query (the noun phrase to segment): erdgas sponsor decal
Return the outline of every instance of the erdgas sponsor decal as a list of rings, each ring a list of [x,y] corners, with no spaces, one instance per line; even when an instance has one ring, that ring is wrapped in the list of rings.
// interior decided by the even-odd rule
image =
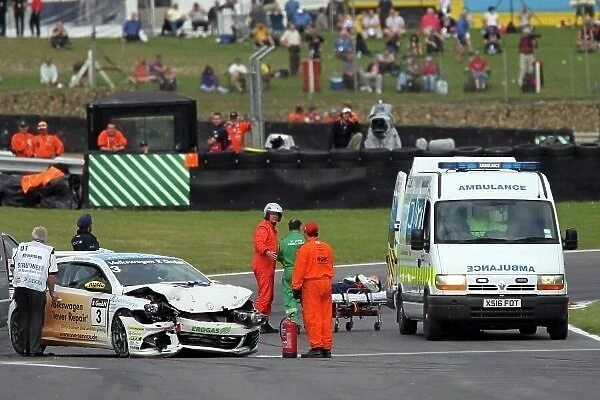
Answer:
[[[503,264],[495,265],[468,265],[466,268],[466,272],[522,272],[535,273],[535,267],[528,265],[515,265]]]
[[[222,335],[230,333],[231,327],[213,327],[197,326],[193,326],[191,330],[191,331],[195,333],[208,334],[218,334]]]
[[[464,191],[487,190],[506,190],[519,191],[523,191],[527,190],[527,185],[509,184],[474,184],[472,185],[460,185],[459,188],[460,191]]]

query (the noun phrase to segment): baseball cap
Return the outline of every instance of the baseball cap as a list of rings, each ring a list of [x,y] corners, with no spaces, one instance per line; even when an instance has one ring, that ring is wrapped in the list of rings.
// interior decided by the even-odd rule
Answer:
[[[28,127],[28,125],[26,121],[23,120],[19,122],[19,127]]]
[[[229,116],[231,120],[232,119],[237,119],[238,117],[238,113],[236,111],[232,111]]]
[[[39,121],[37,127],[39,129],[47,129],[47,123],[44,121]]]
[[[314,222],[309,222],[304,225],[304,233],[308,235],[309,236],[315,236],[318,234],[319,230],[319,229],[318,225]]]
[[[342,114],[347,113],[352,113],[352,110],[348,107],[344,107],[342,110]]]
[[[90,214],[84,214],[78,219],[77,223],[77,227],[83,229],[88,228],[91,226],[92,222],[92,218]]]

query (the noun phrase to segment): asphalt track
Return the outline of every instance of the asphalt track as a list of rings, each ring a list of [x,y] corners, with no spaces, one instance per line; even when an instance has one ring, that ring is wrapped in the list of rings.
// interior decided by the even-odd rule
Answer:
[[[420,329],[415,336],[399,336],[393,311],[385,309],[383,330],[373,331],[373,317],[358,321],[351,332],[341,331],[335,334],[334,355],[330,360],[280,359],[279,335],[262,335],[259,353],[248,358],[212,357],[181,357],[165,359],[116,359],[111,352],[70,348],[49,348],[57,356],[41,359],[23,358],[14,354],[5,331],[0,332],[0,399],[212,399],[287,399],[291,400],[324,399],[487,399],[597,399],[600,386],[600,340],[572,332],[566,341],[551,341],[543,328],[533,337],[520,337],[517,331],[486,332],[470,337],[458,336],[439,342],[425,342]],[[600,285],[599,252],[567,253],[566,260],[570,295],[574,301],[597,299]],[[385,276],[384,265],[338,268],[338,278],[358,272]],[[230,275],[217,278],[223,282],[254,288],[253,275]],[[277,292],[273,320],[282,318],[281,297]],[[300,335],[300,351],[307,351],[306,336]]]

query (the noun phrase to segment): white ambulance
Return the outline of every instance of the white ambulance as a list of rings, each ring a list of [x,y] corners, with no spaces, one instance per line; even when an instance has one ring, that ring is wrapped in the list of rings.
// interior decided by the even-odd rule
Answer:
[[[535,334],[538,326],[545,326],[551,339],[566,339],[568,332],[568,300],[562,249],[572,250],[578,246],[576,229],[566,229],[566,239],[561,239],[556,211],[548,180],[538,169],[538,162],[517,162],[511,157],[456,157],[424,158],[416,157],[408,177],[403,171],[398,174],[391,210],[388,243],[388,299],[396,310],[400,333],[404,335],[416,334],[418,321],[422,321],[424,335],[427,340],[441,339],[450,328],[461,327],[474,330],[487,329],[518,329],[523,336]]]

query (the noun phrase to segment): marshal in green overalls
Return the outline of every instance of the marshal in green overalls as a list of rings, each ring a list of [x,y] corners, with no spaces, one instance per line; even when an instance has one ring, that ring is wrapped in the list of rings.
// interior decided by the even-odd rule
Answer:
[[[298,309],[298,301],[294,299],[291,284],[297,249],[305,242],[304,236],[300,231],[302,223],[296,219],[291,219],[288,224],[290,231],[286,236],[281,239],[279,243],[278,258],[283,267],[282,283],[283,303],[286,315],[292,315],[292,320],[302,327],[302,322],[300,313]]]

